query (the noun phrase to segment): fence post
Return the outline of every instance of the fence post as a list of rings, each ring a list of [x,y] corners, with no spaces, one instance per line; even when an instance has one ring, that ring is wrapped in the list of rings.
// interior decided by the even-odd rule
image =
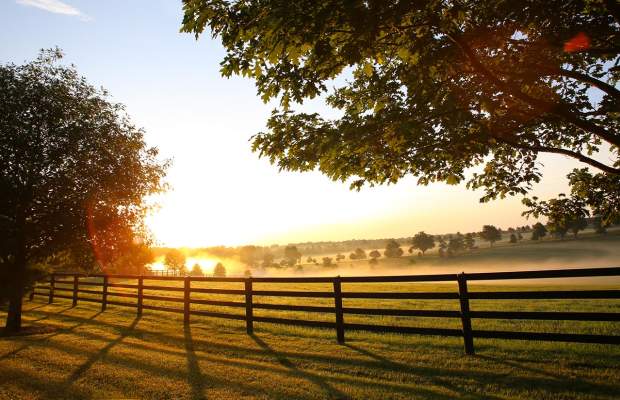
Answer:
[[[108,287],[108,277],[106,274],[103,278],[102,297],[102,304],[101,311],[105,311],[107,307]]]
[[[342,344],[346,343],[345,342],[344,321],[343,316],[342,293],[341,288],[341,283],[340,276],[338,276],[333,280],[334,295],[335,305],[336,327],[337,339],[338,343]]]
[[[247,334],[252,335],[253,333],[253,306],[252,291],[253,293],[252,284],[252,279],[253,278],[249,277],[245,279],[245,292],[246,314],[246,330]]]
[[[464,272],[457,275],[459,290],[459,296],[461,312],[461,316],[465,353],[468,355],[474,355],[474,350],[473,337],[471,323],[468,294],[466,274]]]
[[[72,307],[73,307],[77,306],[78,298],[78,281],[79,277],[76,273],[73,277],[73,296]]]
[[[33,287],[30,293],[29,297],[29,301],[33,301],[35,293],[36,281],[33,285]]]
[[[49,296],[48,303],[50,304],[53,302],[54,298],[55,280],[55,276],[52,272],[50,280],[50,282]]]
[[[190,322],[190,297],[191,281],[189,276],[184,277],[184,324],[189,324]]]
[[[139,276],[138,281],[138,290],[137,311],[137,315],[140,316],[142,315],[143,307],[143,276]]]

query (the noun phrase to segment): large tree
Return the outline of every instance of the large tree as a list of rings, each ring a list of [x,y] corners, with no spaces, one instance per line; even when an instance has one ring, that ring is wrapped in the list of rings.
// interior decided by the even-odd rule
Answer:
[[[318,170],[335,180],[350,180],[353,188],[368,184],[394,183],[407,174],[417,175],[420,185],[440,180],[453,185],[464,180],[468,168],[483,165],[467,182],[468,187],[485,189],[482,201],[528,192],[541,177],[538,155],[545,152],[570,157],[591,167],[590,177],[577,173],[575,196],[588,200],[588,206],[603,213],[605,221],[617,216],[620,182],[619,129],[620,90],[615,86],[620,74],[620,6],[613,0],[438,1],[381,1],[273,0],[221,1],[183,0],[184,14],[182,30],[199,36],[207,29],[222,41],[226,51],[220,72],[225,76],[239,74],[253,78],[263,101],[278,99],[281,105],[269,118],[266,131],[254,136],[252,148],[284,170]],[[297,111],[290,105],[323,95],[328,105],[340,111],[334,119]],[[597,150],[611,150],[612,157],[596,157]]]
[[[163,189],[161,182],[166,165],[157,159],[157,150],[145,144],[142,131],[134,126],[124,112],[122,105],[110,102],[107,93],[88,84],[73,67],[62,66],[58,62],[62,55],[59,50],[42,51],[36,60],[22,65],[8,64],[0,66],[0,199],[0,298],[9,301],[6,331],[21,330],[21,310],[23,294],[36,277],[35,266],[61,259],[70,260],[77,264],[105,269],[118,260],[126,250],[141,246],[147,238],[143,218],[148,209],[144,198]]]
[[[496,227],[492,225],[484,225],[482,230],[479,234],[480,237],[484,240],[489,242],[491,247],[492,247],[495,242],[501,240],[502,238],[501,230]]]

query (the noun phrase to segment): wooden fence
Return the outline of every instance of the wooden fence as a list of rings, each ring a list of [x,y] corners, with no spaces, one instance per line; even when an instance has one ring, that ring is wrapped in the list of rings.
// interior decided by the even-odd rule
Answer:
[[[469,299],[498,299],[509,300],[532,299],[620,299],[620,290],[500,291],[468,291],[468,282],[475,281],[620,276],[620,268],[602,268],[481,273],[395,276],[347,277],[293,277],[289,278],[261,277],[238,278],[141,276],[129,275],[89,275],[69,273],[57,273],[50,276],[49,285],[37,285],[30,296],[46,296],[51,304],[55,298],[71,299],[74,307],[80,301],[100,303],[103,311],[109,305],[134,307],[140,316],[144,310],[156,310],[184,314],[184,323],[189,323],[192,315],[221,318],[245,321],[248,335],[253,333],[253,323],[260,322],[335,329],[338,343],[345,343],[345,331],[392,332],[396,333],[463,337],[466,354],[474,354],[474,338],[486,338],[611,344],[620,344],[620,335],[606,335],[478,330],[472,328],[472,319],[533,320],[562,321],[620,321],[620,313],[596,312],[474,311],[470,309]],[[343,307],[343,299],[390,299],[459,300],[460,311]],[[461,329],[414,327],[351,323],[345,322],[345,315],[401,316],[447,318],[457,318],[461,320]],[[342,291],[342,283],[405,283],[409,282],[454,282],[458,284],[458,292],[370,292]],[[335,322],[317,321],[260,316],[254,316],[253,309],[278,310],[300,312],[327,313],[335,316]],[[332,291],[253,290],[253,283],[313,283],[332,284]],[[299,305],[259,303],[253,300],[254,296],[268,297],[327,298],[334,300],[333,306]],[[192,287],[192,282],[236,282],[244,284],[244,290]],[[245,309],[245,315],[191,309],[191,304],[198,304]],[[192,293],[239,295],[245,301],[223,301],[192,298]],[[145,281],[183,281],[183,287],[144,285]],[[143,290],[182,292],[184,297],[173,297],[145,294]],[[182,303],[183,308],[144,304],[144,300],[149,300]],[[110,282],[111,279],[128,279],[137,280],[137,284]],[[109,297],[135,298],[136,302],[110,300]],[[111,291],[115,288],[136,289],[135,293]],[[81,293],[100,296],[97,298],[80,296]]]

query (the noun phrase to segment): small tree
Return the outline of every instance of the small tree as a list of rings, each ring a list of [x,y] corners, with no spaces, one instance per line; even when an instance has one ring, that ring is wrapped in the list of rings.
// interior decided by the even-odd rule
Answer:
[[[398,242],[392,239],[387,242],[386,247],[386,251],[385,249],[384,255],[389,258],[394,258],[402,256],[403,252]]]
[[[176,249],[170,249],[166,254],[164,258],[164,264],[168,269],[177,272],[175,273],[183,274],[186,270],[185,264],[186,258],[184,254],[180,250]]]
[[[415,235],[412,239],[411,244],[411,248],[420,250],[423,255],[426,251],[435,247],[435,240],[433,236],[426,234],[423,230]]]
[[[284,257],[287,262],[288,265],[291,266],[295,265],[296,263],[300,262],[302,255],[301,253],[296,246],[292,245],[289,245],[285,247],[284,252]]]
[[[364,250],[360,248],[356,248],[354,253],[356,257],[356,259],[366,259],[367,257],[367,256]]]
[[[322,261],[323,266],[329,266],[333,265],[333,261],[332,257],[324,257],[323,256]]]
[[[513,233],[511,233],[509,241],[511,243],[517,243],[518,240],[516,235]]]
[[[226,269],[222,263],[220,262],[218,262],[214,268],[213,272],[213,276],[216,277],[226,277]]]
[[[470,233],[467,233],[465,236],[464,241],[465,247],[470,251],[474,249],[475,247],[475,239],[474,234]]]
[[[448,243],[448,253],[449,255],[453,255],[457,254],[465,249],[465,247],[464,236],[460,233],[458,233],[450,239]]]
[[[538,222],[532,226],[532,235],[531,240],[535,240],[536,241],[541,239],[546,236],[547,232],[546,228],[542,223]]]
[[[244,272],[244,276],[247,278],[251,277],[252,275],[252,273],[250,269],[246,269]]]
[[[571,220],[568,224],[569,229],[573,234],[575,239],[576,237],[577,239],[578,232],[587,228],[588,224],[586,219],[584,218],[578,218]]]
[[[599,215],[593,219],[593,226],[595,230],[595,233],[600,234],[606,234],[607,232],[606,226],[602,223],[602,219]]]
[[[346,257],[342,254],[337,254],[336,257],[336,261],[338,262],[345,259]]]
[[[377,250],[372,250],[369,254],[369,256],[371,259],[376,261],[380,256],[381,258],[381,253]]]
[[[204,275],[204,274],[201,267],[198,263],[195,263],[192,268],[190,272],[190,276],[199,277],[205,276]]]
[[[484,240],[489,242],[490,243],[490,247],[492,247],[495,242],[500,240],[502,239],[502,235],[500,230],[494,226],[492,225],[484,225],[483,228],[482,232],[480,232],[480,237]]]

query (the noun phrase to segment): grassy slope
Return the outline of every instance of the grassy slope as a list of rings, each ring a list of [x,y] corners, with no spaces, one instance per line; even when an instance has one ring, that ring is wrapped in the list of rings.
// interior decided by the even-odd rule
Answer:
[[[194,317],[189,327],[183,328],[182,316],[147,311],[139,321],[132,310],[113,306],[99,314],[97,304],[82,303],[72,309],[68,300],[59,300],[53,305],[42,304],[40,299],[26,304],[26,320],[31,323],[58,327],[56,332],[37,336],[0,339],[0,398],[231,398],[317,399],[322,398],[422,398],[426,399],[475,398],[505,399],[578,398],[616,398],[620,390],[620,348],[611,346],[510,341],[476,340],[477,356],[463,356],[462,339],[361,333],[347,333],[347,345],[337,345],[334,331],[256,324],[256,336],[246,336],[243,322]],[[572,327],[572,331],[620,334],[620,327],[611,323],[550,323],[495,321],[474,321],[474,328],[558,331]],[[620,312],[620,302],[581,301],[501,303],[487,301],[483,304],[472,304],[473,309],[484,309],[591,310]],[[457,309],[454,302],[391,302],[396,307]],[[408,325],[459,326],[459,320],[410,318]],[[417,286],[408,290],[454,290],[451,286]],[[374,320],[375,323],[402,323],[399,319]],[[371,317],[347,317],[347,321],[368,321]],[[362,299],[344,306],[365,306]],[[405,289],[383,286],[384,290]],[[349,287],[344,290],[358,290],[362,287]],[[262,311],[262,315],[271,315],[272,311]]]

